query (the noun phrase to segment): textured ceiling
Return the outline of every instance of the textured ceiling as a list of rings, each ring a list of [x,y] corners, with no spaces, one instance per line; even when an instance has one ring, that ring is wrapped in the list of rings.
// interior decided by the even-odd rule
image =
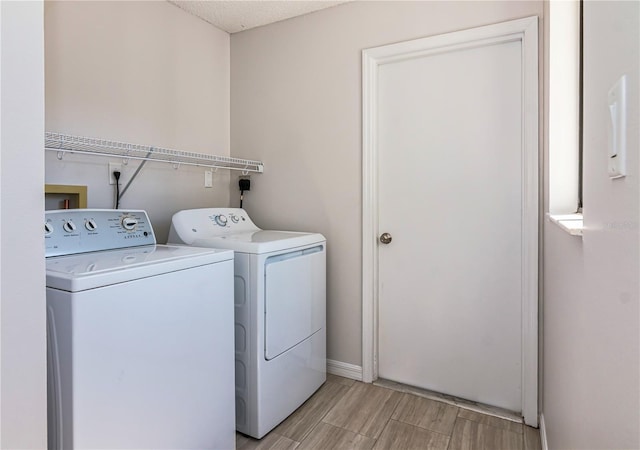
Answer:
[[[168,0],[169,2],[227,32],[233,33],[295,17],[344,3],[351,0],[335,1],[316,0],[312,1],[299,0],[279,1],[264,0],[258,1],[246,0],[214,1]]]

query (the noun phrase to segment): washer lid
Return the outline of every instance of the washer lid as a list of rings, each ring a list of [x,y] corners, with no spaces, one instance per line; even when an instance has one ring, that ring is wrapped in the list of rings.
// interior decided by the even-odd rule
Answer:
[[[192,245],[201,247],[220,248],[229,249],[243,253],[261,254],[291,249],[325,242],[324,236],[317,233],[311,233],[261,230],[253,232],[231,233],[226,235],[199,239],[194,240]]]
[[[46,275],[47,287],[73,292],[81,291],[134,280],[138,279],[233,259],[233,251],[170,245],[154,245],[124,249],[103,251],[65,256],[51,257],[46,260]]]

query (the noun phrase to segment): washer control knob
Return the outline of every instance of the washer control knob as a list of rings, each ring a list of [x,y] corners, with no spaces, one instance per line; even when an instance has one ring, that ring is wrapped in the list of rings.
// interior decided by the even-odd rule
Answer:
[[[226,226],[227,222],[227,220],[226,216],[222,215],[217,215],[215,218],[215,222],[220,226]]]
[[[239,222],[239,218],[235,215],[234,214],[230,214],[230,218],[233,223],[237,223]]]
[[[54,229],[50,222],[46,222],[44,225],[45,232],[45,236],[50,235],[53,233]]]
[[[125,216],[124,218],[123,216],[121,223],[123,228],[128,231],[131,231],[135,229],[138,223],[137,219],[133,217]]]
[[[63,228],[65,232],[71,233],[75,231],[76,230],[76,226],[70,219],[63,224]]]
[[[98,228],[97,224],[94,219],[90,219],[85,222],[85,228],[89,231],[94,231]]]

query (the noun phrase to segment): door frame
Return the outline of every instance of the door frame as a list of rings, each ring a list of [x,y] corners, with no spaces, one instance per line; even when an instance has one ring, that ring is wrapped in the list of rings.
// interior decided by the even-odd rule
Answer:
[[[362,296],[362,377],[364,382],[372,382],[378,378],[378,323],[379,268],[378,243],[378,158],[377,135],[377,100],[378,84],[377,75],[379,66],[424,56],[468,48],[511,42],[522,42],[522,105],[523,119],[522,160],[523,164],[522,255],[522,414],[527,425],[538,426],[538,283],[539,175],[538,84],[538,16],[526,18],[363,50],[362,55],[363,111],[363,154],[362,167],[363,187],[362,236],[362,267],[363,273]]]

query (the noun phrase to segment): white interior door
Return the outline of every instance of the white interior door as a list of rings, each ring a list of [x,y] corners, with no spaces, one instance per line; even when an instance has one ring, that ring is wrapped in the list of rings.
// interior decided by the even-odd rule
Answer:
[[[472,40],[466,43],[388,60],[376,66],[374,131],[377,169],[377,213],[376,234],[389,233],[392,239],[388,244],[377,241],[378,377],[517,411],[523,411],[523,315],[530,282],[530,252],[527,245],[527,226],[530,194],[525,139],[526,114],[538,114],[525,108],[523,44],[519,39]]]

